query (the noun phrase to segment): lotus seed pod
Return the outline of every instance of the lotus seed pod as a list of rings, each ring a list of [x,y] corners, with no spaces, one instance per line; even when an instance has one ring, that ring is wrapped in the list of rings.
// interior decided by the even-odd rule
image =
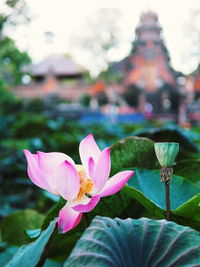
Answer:
[[[179,151],[179,143],[178,143],[160,142],[159,143],[155,143],[154,146],[156,155],[159,162],[162,167],[168,167],[172,166],[174,162]]]

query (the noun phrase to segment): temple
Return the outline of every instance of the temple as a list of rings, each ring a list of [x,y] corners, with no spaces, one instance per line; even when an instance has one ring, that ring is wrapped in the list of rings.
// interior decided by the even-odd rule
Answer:
[[[150,110],[154,113],[158,113],[160,114],[177,112],[179,97],[177,78],[181,73],[178,73],[171,67],[169,54],[162,36],[162,29],[158,21],[158,17],[156,13],[150,11],[142,13],[140,17],[139,23],[135,31],[135,38],[132,44],[132,48],[130,53],[126,58],[119,62],[113,64],[110,71],[121,73],[122,81],[122,85],[124,89],[124,96],[129,105],[133,106],[143,112]]]
[[[111,109],[115,107],[118,113],[130,113],[139,112],[147,116],[159,117],[169,117],[178,121],[182,124],[187,120],[186,115],[188,108],[192,103],[194,99],[193,95],[194,79],[186,79],[182,73],[174,70],[171,65],[169,53],[165,44],[162,33],[162,29],[159,23],[157,14],[151,11],[141,13],[138,25],[135,30],[135,36],[128,56],[119,62],[115,62],[109,65],[108,70],[101,74],[98,80],[92,84],[85,78],[86,71],[77,64],[71,58],[62,56],[51,56],[40,63],[31,66],[30,73],[33,79],[31,83],[27,85],[23,85],[13,90],[17,95],[27,98],[42,98],[48,95],[56,95],[71,102],[79,102],[86,95],[90,106],[94,107],[102,111]],[[199,93],[199,71],[195,75],[196,92]]]

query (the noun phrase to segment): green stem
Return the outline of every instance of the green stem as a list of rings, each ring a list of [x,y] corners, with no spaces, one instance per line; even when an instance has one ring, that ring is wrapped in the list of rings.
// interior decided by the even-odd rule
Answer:
[[[83,215],[85,223],[86,229],[89,225],[89,222],[88,213],[83,213]]]
[[[160,174],[161,180],[165,185],[165,192],[166,208],[166,218],[169,222],[171,219],[170,202],[170,182],[172,178],[173,168],[171,167],[167,167],[163,166],[161,169]]]
[[[166,206],[166,217],[169,222],[171,219],[170,203],[170,184],[169,182],[165,182],[165,190]]]

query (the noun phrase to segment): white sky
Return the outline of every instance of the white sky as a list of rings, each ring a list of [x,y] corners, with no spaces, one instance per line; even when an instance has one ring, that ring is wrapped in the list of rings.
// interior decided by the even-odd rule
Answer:
[[[29,26],[19,26],[9,34],[16,40],[18,47],[24,50],[28,50],[34,61],[38,61],[45,57],[51,51],[45,43],[44,32],[49,30],[55,34],[54,45],[50,46],[52,51],[70,53],[70,49],[69,45],[71,34],[79,30],[84,24],[85,20],[97,10],[101,8],[118,8],[121,13],[121,17],[118,23],[120,27],[124,41],[128,43],[134,36],[134,30],[138,22],[141,13],[149,8],[158,13],[160,23],[163,28],[163,33],[167,47],[170,53],[172,65],[175,69],[187,73],[195,69],[197,62],[192,60],[188,60],[190,51],[188,50],[187,37],[184,29],[185,24],[188,20],[191,11],[200,8],[200,0],[170,0],[166,1],[162,0],[102,0],[26,0],[33,17],[32,21]],[[126,55],[128,51],[128,46],[123,46],[119,51],[118,56],[122,57]],[[87,64],[83,52],[75,56],[82,64]]]

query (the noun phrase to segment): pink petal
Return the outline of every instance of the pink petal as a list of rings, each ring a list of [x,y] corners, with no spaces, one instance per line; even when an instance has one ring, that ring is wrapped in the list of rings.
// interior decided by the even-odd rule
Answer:
[[[94,188],[92,192],[92,195],[96,194],[101,191],[102,187],[103,188],[109,177],[111,165],[110,156],[110,148],[105,148],[101,153],[101,154],[97,163],[94,168],[93,173],[91,177],[93,179],[94,183]]]
[[[40,169],[46,173],[50,176],[52,177],[54,173],[54,172],[59,165],[66,160],[69,162],[70,162],[75,165],[74,161],[68,156],[66,154],[57,152],[53,152],[47,153],[38,151],[37,153],[38,157],[38,162]]]
[[[79,149],[80,156],[82,163],[86,168],[88,161],[88,160],[91,156],[95,162],[97,162],[99,157],[101,153],[100,149],[99,148],[96,143],[92,134],[90,134],[80,142]]]
[[[48,182],[48,177],[39,169],[38,164],[38,156],[34,154],[27,150],[23,150],[24,153],[28,163],[28,170],[27,168],[29,178],[30,178],[33,183],[42,188],[47,190],[52,193],[55,193],[51,187]]]
[[[81,213],[76,211],[71,208],[68,207],[67,204],[60,210],[59,214],[58,225],[58,226],[59,233],[64,233],[70,230],[79,224],[80,220],[81,222],[82,215]]]
[[[70,162],[66,161],[64,161],[64,162],[60,164],[58,168],[56,169],[54,179],[55,186],[57,191],[64,199],[68,200],[72,200],[76,198],[80,189],[80,178],[75,168]]]
[[[90,157],[88,161],[88,169],[87,167],[90,178],[91,177],[95,176],[93,174],[93,173],[95,165],[95,163],[92,157]]]
[[[85,204],[79,204],[75,206],[72,207],[74,210],[78,212],[78,211],[81,212],[89,212],[94,209],[94,208],[98,203],[100,199],[100,197],[101,196],[97,195],[93,197],[92,197],[88,204],[84,205]]]
[[[116,193],[121,190],[121,189],[127,182],[132,176],[135,173],[132,171],[123,171],[118,173],[108,180],[100,194],[101,197],[103,197],[111,195]]]

